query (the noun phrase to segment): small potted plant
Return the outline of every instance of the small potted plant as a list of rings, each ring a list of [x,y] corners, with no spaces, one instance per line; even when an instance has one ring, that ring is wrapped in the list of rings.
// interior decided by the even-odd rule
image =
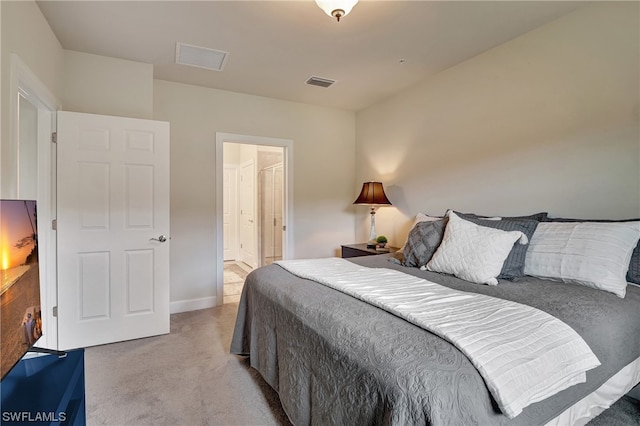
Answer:
[[[376,240],[377,243],[380,248],[384,248],[388,240],[387,239],[385,236],[381,235],[382,236],[378,236]]]

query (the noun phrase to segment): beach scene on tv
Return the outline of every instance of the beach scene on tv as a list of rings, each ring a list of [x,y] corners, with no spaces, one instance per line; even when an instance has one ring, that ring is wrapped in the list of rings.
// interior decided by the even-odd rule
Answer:
[[[40,292],[36,216],[36,201],[12,200],[0,200],[0,350],[0,377],[4,377],[8,372],[22,357],[25,353],[42,335],[42,318],[40,304]]]

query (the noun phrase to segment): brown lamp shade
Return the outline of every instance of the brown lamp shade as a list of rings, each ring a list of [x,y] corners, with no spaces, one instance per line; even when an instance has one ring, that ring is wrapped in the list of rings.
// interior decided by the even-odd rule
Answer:
[[[353,204],[380,205],[391,205],[391,203],[386,196],[381,182],[364,182],[363,186],[360,194]]]

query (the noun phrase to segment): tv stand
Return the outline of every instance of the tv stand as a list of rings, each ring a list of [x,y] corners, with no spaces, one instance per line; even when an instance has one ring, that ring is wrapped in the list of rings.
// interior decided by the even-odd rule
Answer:
[[[0,386],[1,394],[1,425],[22,425],[32,423],[52,425],[86,425],[85,394],[84,349],[80,349],[67,352],[53,351],[46,350],[47,355],[23,359],[3,378]]]

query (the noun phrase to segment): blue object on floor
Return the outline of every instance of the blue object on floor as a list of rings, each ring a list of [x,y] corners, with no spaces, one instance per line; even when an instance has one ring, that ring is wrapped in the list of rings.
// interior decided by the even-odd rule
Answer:
[[[68,351],[66,357],[59,357],[55,355],[38,356],[21,360],[5,377],[0,384],[1,398],[1,413],[0,422],[4,425],[32,424],[49,425],[86,425],[84,354],[84,349]]]

